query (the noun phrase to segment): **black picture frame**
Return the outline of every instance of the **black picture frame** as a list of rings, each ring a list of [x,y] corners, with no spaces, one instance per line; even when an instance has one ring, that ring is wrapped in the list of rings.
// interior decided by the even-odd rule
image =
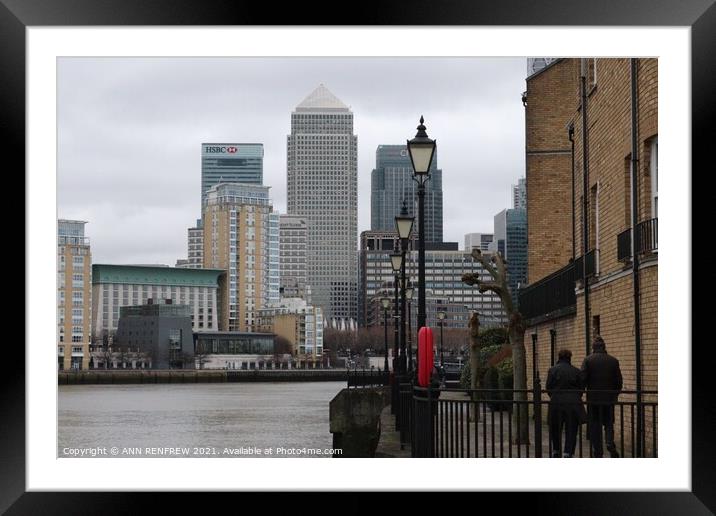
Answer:
[[[692,41],[692,145],[693,171],[701,163],[705,172],[713,172],[713,161],[706,161],[714,139],[716,75],[716,6],[712,0],[558,0],[538,2],[531,0],[505,0],[490,2],[459,0],[444,2],[413,1],[404,3],[369,2],[352,4],[339,21],[325,20],[326,25],[356,24],[361,25],[544,25],[559,26],[603,25],[622,26],[690,26]],[[17,159],[13,170],[25,170],[25,29],[29,26],[199,25],[204,26],[248,25],[321,24],[311,13],[321,10],[321,2],[312,2],[308,13],[304,3],[285,3],[278,7],[269,3],[220,0],[0,0],[0,123],[2,155]],[[709,514],[716,512],[716,457],[714,442],[715,406],[712,395],[713,387],[706,382],[712,375],[711,345],[692,346],[692,492],[546,493],[511,494],[510,508],[517,501],[539,512],[558,514]],[[25,354],[13,357],[12,367],[3,367],[0,405],[0,510],[12,514],[89,514],[134,512],[147,503],[150,494],[104,493],[25,493]],[[183,507],[187,500],[187,494],[169,493],[161,501],[164,513]],[[693,300],[679,300],[694,307],[693,321],[707,320],[706,307]],[[501,493],[481,493],[479,504],[484,507],[500,502]],[[355,507],[362,493],[349,493],[340,502],[340,506]],[[683,342],[668,345],[691,346],[691,336],[685,329]],[[713,204],[714,193],[704,203],[694,202],[694,206]],[[699,262],[688,249],[694,272]],[[324,12],[333,12],[342,4],[332,4]],[[212,503],[220,504],[227,496],[216,496]],[[714,278],[713,270],[703,277]]]

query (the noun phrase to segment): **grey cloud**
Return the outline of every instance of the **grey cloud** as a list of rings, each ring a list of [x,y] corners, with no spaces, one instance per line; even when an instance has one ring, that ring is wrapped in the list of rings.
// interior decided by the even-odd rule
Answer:
[[[359,152],[359,232],[370,228],[370,177],[377,145],[401,143],[414,135],[420,114],[425,116],[430,136],[437,139],[439,166],[444,170],[444,239],[461,242],[465,232],[491,231],[494,214],[511,204],[511,185],[524,174],[524,115],[519,94],[524,90],[525,60],[518,58],[65,58],[58,61],[58,216],[88,220],[87,234],[91,237],[94,261],[125,263],[172,263],[186,254],[186,230],[199,215],[200,143],[207,141],[259,142],[265,144],[264,183],[270,186],[275,208],[283,212],[286,206],[286,137],[290,130],[290,112],[321,82],[353,109]]]

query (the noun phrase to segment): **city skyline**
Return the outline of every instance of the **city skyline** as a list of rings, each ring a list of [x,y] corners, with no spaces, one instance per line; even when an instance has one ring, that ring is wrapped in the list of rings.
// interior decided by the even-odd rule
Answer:
[[[270,186],[273,204],[280,213],[286,213],[286,137],[290,132],[289,112],[307,93],[323,82],[355,113],[355,133],[358,139],[358,233],[370,227],[370,177],[377,145],[401,144],[414,135],[418,117],[424,114],[429,135],[437,139],[442,168],[446,171],[443,188],[445,197],[444,240],[461,242],[466,232],[491,232],[493,214],[510,205],[511,187],[523,173],[524,114],[519,95],[525,85],[524,58],[300,58],[90,59],[62,58],[58,64],[58,216],[89,221],[87,232],[93,239],[93,252],[98,262],[174,264],[177,259],[186,258],[186,228],[193,225],[199,213],[198,195],[201,179],[200,144],[213,141],[252,142],[264,144],[264,185]],[[425,93],[407,87],[404,76],[416,61],[428,62],[432,75],[422,82]],[[301,68],[304,73],[287,85],[280,78]],[[208,85],[196,78],[213,71],[220,75]],[[367,82],[362,76],[378,73],[384,80],[380,85]]]

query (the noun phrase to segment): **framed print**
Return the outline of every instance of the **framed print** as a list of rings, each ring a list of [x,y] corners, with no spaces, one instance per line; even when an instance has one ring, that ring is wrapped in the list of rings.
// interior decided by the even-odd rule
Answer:
[[[0,10],[4,144],[26,172],[26,336],[23,361],[13,357],[5,371],[1,508],[11,514],[34,513],[43,505],[61,513],[80,503],[99,513],[127,493],[87,494],[83,491],[349,491],[356,504],[365,491],[530,491],[520,497],[548,512],[708,513],[713,510],[713,453],[707,347],[692,345],[691,282],[698,261],[690,261],[691,163],[703,161],[713,113],[715,7],[704,1],[599,6],[571,1],[539,7],[519,1],[489,6],[457,2],[445,8],[419,3],[411,9],[357,5],[351,22],[316,25],[291,6],[279,12],[220,2],[129,5],[3,0]]]

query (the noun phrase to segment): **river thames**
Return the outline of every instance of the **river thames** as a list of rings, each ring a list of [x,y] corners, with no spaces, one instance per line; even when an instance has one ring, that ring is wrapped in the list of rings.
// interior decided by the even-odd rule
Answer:
[[[145,384],[141,385],[85,385],[59,386],[58,405],[58,457],[152,457],[245,457],[268,456],[309,458],[329,456],[333,436],[329,431],[329,402],[345,386],[345,382],[277,382],[271,383]]]

